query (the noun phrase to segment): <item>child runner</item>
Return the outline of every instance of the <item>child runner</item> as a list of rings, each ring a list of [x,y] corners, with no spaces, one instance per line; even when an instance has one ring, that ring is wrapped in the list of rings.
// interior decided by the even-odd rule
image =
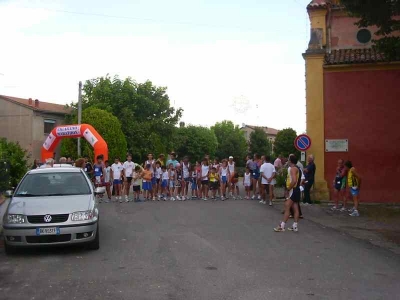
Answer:
[[[105,162],[105,166],[104,170],[105,172],[104,181],[104,185],[105,185],[108,198],[105,202],[108,203],[111,201],[111,185],[112,179],[111,181],[112,176],[111,175],[112,171],[108,160],[106,161]]]
[[[202,192],[201,177],[201,173],[202,169],[201,164],[200,162],[196,161],[196,165],[195,165],[197,177],[197,181],[198,197],[200,200]]]
[[[175,183],[175,191],[176,199],[179,201],[183,200],[183,197],[181,198],[182,189],[183,173],[180,162],[179,164],[178,162],[175,167],[176,178]]]
[[[161,165],[159,161],[158,160],[155,164],[156,168],[155,167],[155,172],[156,184],[154,188],[153,186],[154,192],[154,194],[157,195],[158,202],[159,200],[160,202],[162,190],[161,185],[161,179],[163,171],[162,170]]]
[[[218,183],[219,181],[219,174],[217,173],[217,169],[214,167],[212,167],[209,176],[210,187],[212,191],[212,200],[215,200],[217,190],[219,189]]]
[[[346,161],[344,165],[348,175],[347,176],[347,182],[353,199],[354,207],[348,211],[352,213],[350,213],[350,216],[354,217],[358,217],[359,215],[358,209],[359,203],[359,195],[361,184],[361,177],[353,166],[351,161]]]
[[[103,182],[105,173],[104,166],[103,168],[102,156],[100,155],[96,157],[97,162],[94,165],[93,167],[94,171],[95,187],[99,187],[103,186]],[[100,195],[99,198],[99,203],[103,202],[102,201],[103,195]]]
[[[174,195],[175,187],[175,181],[176,175],[173,163],[170,163],[169,166],[168,174],[169,176],[169,191],[170,199],[171,201],[175,201]]]
[[[235,191],[235,182],[234,184],[235,178],[235,163],[233,160],[233,156],[230,156],[229,159],[228,163],[229,175],[230,173],[229,185],[230,197],[234,199],[235,201],[235,195],[234,197]]]
[[[189,158],[186,156],[185,156],[182,163],[183,178],[182,185],[182,190],[183,188],[182,195],[183,195],[182,200],[184,200],[188,198],[188,191],[190,179],[190,170],[191,166],[189,162]]]
[[[113,188],[115,191],[116,201],[120,200],[121,199],[122,201],[121,191],[122,177],[123,167],[119,160],[118,156],[116,159],[115,157],[114,163],[111,167],[112,171],[113,187]]]
[[[143,169],[140,165],[137,165],[132,175],[132,185],[134,196],[134,202],[140,202],[140,194],[141,190],[140,185],[141,173]],[[129,199],[128,201],[125,202],[129,202]]]
[[[222,162],[222,165],[219,171],[221,180],[221,200],[225,200],[226,196],[226,190],[228,181],[230,178],[229,168],[228,168],[226,159],[225,158]]]
[[[201,167],[201,180],[202,190],[201,195],[203,200],[206,201],[207,201],[208,190],[209,180],[208,182],[209,174],[209,168],[208,159],[206,158],[204,158]]]
[[[143,170],[141,175],[142,179],[142,184],[145,195],[144,196],[145,199],[149,200],[151,199],[152,191],[152,185],[153,171],[151,171],[151,164],[147,164],[145,169]],[[151,200],[155,201],[155,197]]]
[[[158,191],[155,189],[156,185],[155,162],[152,152],[148,154],[148,159],[144,164],[144,166],[148,166],[146,165],[150,164],[150,170],[152,173],[151,183],[153,188],[150,191],[150,196],[155,202],[155,193]]]
[[[190,177],[191,185],[191,198],[194,199],[198,198],[199,197],[198,193],[197,178],[198,180],[197,172],[197,168],[196,166],[192,166],[191,171]]]
[[[250,199],[251,185],[251,179],[252,173],[251,175],[250,168],[248,167],[246,167],[246,171],[243,178],[243,185],[245,188],[246,195],[245,199],[249,200]]]
[[[127,156],[127,160],[128,161],[124,162],[123,167],[124,185],[125,195],[125,201],[128,202],[131,183],[132,181],[132,175],[135,168],[135,164],[132,160],[132,156],[130,155]],[[120,197],[120,202],[122,202],[121,199]]]
[[[166,201],[168,197],[169,193],[168,187],[169,188],[168,182],[169,180],[169,175],[166,166],[163,166],[161,167],[162,171],[162,180],[161,184],[162,192],[162,197],[164,201]]]

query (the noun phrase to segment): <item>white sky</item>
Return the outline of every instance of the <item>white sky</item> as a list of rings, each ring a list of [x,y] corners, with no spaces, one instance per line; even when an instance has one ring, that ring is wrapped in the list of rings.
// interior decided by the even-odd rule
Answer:
[[[77,100],[78,82],[108,74],[113,75],[117,74],[122,78],[129,76],[141,83],[149,78],[155,85],[167,86],[172,105],[184,108],[183,122],[208,126],[228,118],[238,125],[245,124],[273,127],[277,129],[292,127],[300,133],[305,130],[305,92],[304,61],[301,56],[308,42],[308,21],[305,7],[309,1],[283,0],[270,6],[250,0],[224,1],[171,1],[165,8],[162,1],[116,1],[113,8],[107,7],[106,3],[86,1],[51,1],[0,1],[0,94],[37,99],[62,104]],[[130,19],[95,16],[87,14],[105,14],[115,16],[129,16]],[[211,11],[209,18],[203,16],[205,11]],[[83,15],[68,13],[64,11],[85,13]],[[151,7],[160,7],[150,13]],[[240,5],[247,5],[244,11]]]

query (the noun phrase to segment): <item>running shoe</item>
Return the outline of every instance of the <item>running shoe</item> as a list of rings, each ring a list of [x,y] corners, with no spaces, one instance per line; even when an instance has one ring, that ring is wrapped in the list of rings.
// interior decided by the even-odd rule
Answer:
[[[175,201],[175,198],[173,197],[170,198],[171,201]]]
[[[225,199],[225,197],[223,195],[221,198],[221,201],[224,201]]]
[[[251,198],[251,200],[255,200],[255,196],[254,194]]]
[[[176,199],[179,201],[181,201],[182,200],[179,195],[178,197],[177,195]]]
[[[262,204],[266,205],[266,201],[262,201]]]
[[[350,209],[348,209],[348,212],[352,213],[355,209],[354,207]]]
[[[344,207],[343,206],[340,210],[340,212],[347,212],[347,209]]]
[[[203,198],[204,202],[205,201],[209,200],[207,198]]]
[[[261,204],[263,204],[263,200],[262,200],[258,202]]]
[[[257,198],[259,201],[261,198],[261,196],[259,194]]]
[[[277,232],[283,232],[286,230],[280,226],[278,226],[274,228],[274,231]]]
[[[289,231],[298,232],[298,227],[289,227],[288,229]]]
[[[336,206],[334,206],[330,209],[333,211],[339,210],[338,209],[338,207]]]
[[[269,201],[269,206],[272,206],[273,205],[272,201]]]
[[[354,217],[359,217],[360,216],[358,210],[354,210],[351,214],[348,215]]]

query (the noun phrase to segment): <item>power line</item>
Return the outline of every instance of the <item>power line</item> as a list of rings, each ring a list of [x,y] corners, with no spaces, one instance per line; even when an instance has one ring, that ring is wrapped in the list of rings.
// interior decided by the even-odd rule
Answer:
[[[129,20],[142,21],[147,22],[167,24],[174,25],[183,25],[197,27],[206,27],[226,29],[235,29],[245,31],[265,33],[266,32],[262,28],[254,29],[256,28],[233,26],[229,26],[213,24],[200,23],[196,23],[184,21],[172,21],[159,19],[145,18],[130,17],[126,16],[114,15],[95,13],[82,12],[65,10],[44,8],[30,7],[22,7],[28,9],[41,9],[50,12],[69,14],[86,16],[90,16],[104,18],[108,18]],[[283,30],[281,31],[291,32],[287,30]],[[274,29],[275,33],[278,30]]]

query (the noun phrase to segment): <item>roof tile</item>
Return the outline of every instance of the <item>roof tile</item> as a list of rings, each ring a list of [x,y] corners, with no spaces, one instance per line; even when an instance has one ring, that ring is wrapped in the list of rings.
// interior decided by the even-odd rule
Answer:
[[[376,50],[372,48],[365,49],[346,49],[332,50],[330,54],[326,54],[325,59],[325,65],[353,64],[374,63],[381,62],[385,62],[386,60],[383,54],[376,52]]]

